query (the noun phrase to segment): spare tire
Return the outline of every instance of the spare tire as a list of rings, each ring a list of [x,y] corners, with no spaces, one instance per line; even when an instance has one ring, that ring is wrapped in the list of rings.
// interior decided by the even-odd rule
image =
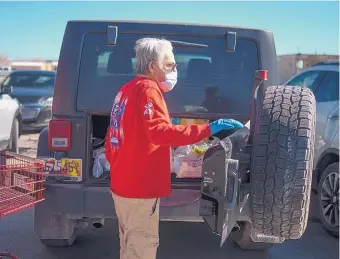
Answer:
[[[247,222],[239,222],[240,230],[237,232],[233,232],[232,234],[232,238],[235,243],[242,249],[247,250],[262,250],[262,251],[270,249],[270,248],[274,245],[270,243],[258,242],[254,242],[251,237],[251,231],[252,226],[251,223]]]
[[[250,204],[252,215],[252,240],[271,243],[281,242],[286,239],[299,239],[306,229],[309,209],[312,177],[316,115],[315,98],[312,92],[306,88],[287,86],[271,86],[266,89],[259,106],[256,110],[256,118],[253,136],[252,157],[250,172],[251,191],[250,196]]]

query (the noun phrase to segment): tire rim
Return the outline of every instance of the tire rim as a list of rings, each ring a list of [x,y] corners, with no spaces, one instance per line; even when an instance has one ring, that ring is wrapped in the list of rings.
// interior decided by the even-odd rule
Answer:
[[[335,227],[339,227],[339,173],[337,172],[332,172],[327,175],[322,184],[321,199],[322,213],[326,221],[330,226]]]

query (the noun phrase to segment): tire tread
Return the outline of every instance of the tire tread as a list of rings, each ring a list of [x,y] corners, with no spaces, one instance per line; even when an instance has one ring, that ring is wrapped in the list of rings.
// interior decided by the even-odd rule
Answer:
[[[253,228],[263,234],[281,237],[288,239],[299,239],[305,231],[307,225],[310,197],[314,149],[315,127],[315,99],[312,92],[306,88],[287,86],[270,86],[265,92],[261,108],[257,111],[259,116],[256,123],[254,136],[251,173],[251,201]]]

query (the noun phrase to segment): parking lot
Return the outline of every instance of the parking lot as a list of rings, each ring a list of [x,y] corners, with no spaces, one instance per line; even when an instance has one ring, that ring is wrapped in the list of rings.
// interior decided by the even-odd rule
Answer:
[[[39,134],[35,133],[31,134],[26,134],[22,135],[19,139],[19,150],[21,154],[26,155],[32,157],[36,157],[37,145]]]
[[[311,211],[307,230],[304,235],[300,240],[296,240],[288,241],[283,244],[276,245],[267,252],[250,252],[242,251],[234,245],[232,241],[228,241],[221,249],[219,246],[219,237],[210,233],[208,229],[204,224],[198,223],[186,223],[162,222],[160,226],[160,232],[161,240],[158,254],[159,258],[168,259],[189,259],[193,258],[198,259],[204,258],[215,259],[288,259],[338,259],[339,247],[338,239],[329,236],[321,227],[316,215],[314,206],[316,202],[312,202]],[[29,209],[5,218],[1,221],[0,228],[0,250],[7,250],[12,252],[24,259],[48,259],[61,258],[65,259],[78,258],[89,259],[94,257],[103,259],[118,258],[119,243],[117,226],[116,221],[107,221],[102,229],[95,229],[91,227],[81,231],[80,236],[72,247],[68,248],[47,248],[40,244],[40,241],[34,236],[32,220],[33,209]],[[36,147],[38,134],[27,134],[20,137],[20,152],[25,155],[34,156],[36,153]]]
[[[230,1],[205,1],[195,3],[163,1],[134,3],[91,1],[87,3],[65,2],[26,2],[5,1],[0,3],[3,38],[0,44],[0,259],[249,259],[339,259],[340,185],[339,166],[339,72],[339,1],[292,2],[288,1],[254,2]]]

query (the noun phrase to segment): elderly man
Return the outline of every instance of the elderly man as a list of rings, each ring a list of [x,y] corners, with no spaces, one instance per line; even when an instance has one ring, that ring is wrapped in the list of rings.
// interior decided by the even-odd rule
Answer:
[[[137,41],[135,46],[136,56],[136,68],[137,76],[121,88],[115,98],[111,114],[111,120],[106,139],[105,147],[106,157],[110,164],[111,178],[111,191],[119,224],[120,254],[120,259],[155,259],[157,248],[159,244],[159,206],[161,197],[167,196],[171,193],[170,170],[170,147],[186,145],[195,143],[221,130],[244,127],[240,122],[230,119],[221,119],[206,125],[173,125],[170,120],[163,93],[171,91],[177,82],[177,70],[171,42],[163,39],[149,38],[144,38]]]

